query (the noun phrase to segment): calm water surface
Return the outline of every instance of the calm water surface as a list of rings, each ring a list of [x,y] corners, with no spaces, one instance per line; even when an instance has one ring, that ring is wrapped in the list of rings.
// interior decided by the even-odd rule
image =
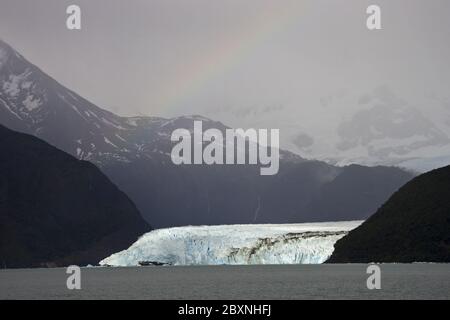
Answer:
[[[366,286],[367,275],[366,271],[367,265],[357,264],[347,265],[290,265],[256,266],[209,266],[165,267],[115,268],[82,268],[81,275],[82,290],[68,290],[66,286],[67,275],[64,269],[34,269],[0,270],[0,299],[450,299],[450,264],[381,264],[381,290],[368,290]]]

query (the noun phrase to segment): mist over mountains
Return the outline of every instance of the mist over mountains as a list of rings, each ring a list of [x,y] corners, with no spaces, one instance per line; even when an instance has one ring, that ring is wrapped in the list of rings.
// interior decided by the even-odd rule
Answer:
[[[298,117],[289,116],[296,111],[291,107],[282,105],[242,108],[218,108],[206,115],[215,114],[234,124],[245,126],[255,122],[262,126],[270,125],[284,129],[281,141],[281,147],[309,159],[316,159],[340,166],[352,164],[370,165],[390,165],[402,167],[418,172],[424,172],[447,165],[450,161],[450,101],[431,91],[413,97],[399,93],[390,85],[382,84],[367,90],[356,88],[345,90],[338,90],[329,94],[320,94],[315,101],[307,101],[321,116],[311,115],[305,109],[304,121],[298,121]]]
[[[225,130],[226,126],[219,122],[200,116],[184,116],[168,119],[156,117],[121,117],[98,107],[61,85],[35,66],[4,42],[0,42],[0,123],[14,130],[34,135],[77,158],[94,163],[123,191],[132,199],[145,219],[154,227],[208,224],[309,222],[314,221],[362,220],[368,217],[398,188],[412,178],[412,174],[393,167],[369,167],[354,165],[341,167],[318,161],[307,160],[290,152],[281,150],[280,171],[276,176],[260,177],[258,167],[244,165],[236,166],[176,166],[171,162],[170,153],[173,145],[170,138],[172,131],[179,128],[192,129],[194,120],[202,120],[204,129],[213,128]]]
[[[282,5],[269,1],[252,0],[221,3],[199,0],[202,10],[183,2],[177,4],[177,9],[163,0],[139,0],[131,6],[120,0],[81,1],[83,10],[90,13],[82,18],[87,27],[81,32],[67,33],[64,23],[64,4],[54,5],[52,0],[41,0],[44,4],[31,4],[25,1],[3,0],[0,24],[2,35],[7,42],[59,82],[99,106],[120,115],[156,115],[170,118],[187,114],[197,114],[219,121],[233,128],[281,128],[281,147],[309,159],[321,160],[339,166],[351,164],[402,166],[421,172],[449,164],[450,142],[450,64],[449,19],[450,3],[444,0],[429,2],[418,0],[396,1],[380,0],[386,26],[379,32],[370,32],[365,24],[366,10],[371,1],[350,0],[347,4],[322,0],[282,0]]]

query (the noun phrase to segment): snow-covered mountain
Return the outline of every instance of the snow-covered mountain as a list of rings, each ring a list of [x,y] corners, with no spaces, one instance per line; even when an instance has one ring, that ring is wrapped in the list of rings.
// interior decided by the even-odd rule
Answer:
[[[154,230],[144,235],[128,249],[114,254],[100,262],[100,265],[117,266],[162,265],[215,265],[230,264],[235,265],[258,264],[319,264],[327,260],[334,250],[334,243],[353,229],[360,225],[362,221],[354,221],[350,222],[340,222],[274,225],[239,225],[184,227]]]
[[[108,163],[117,161],[127,163],[140,159],[155,159],[160,162],[170,160],[170,153],[172,146],[170,139],[171,134],[175,129],[182,128],[193,130],[193,120],[203,121],[204,130],[211,128],[225,130],[227,127],[221,123],[197,115],[189,116],[183,116],[170,119],[155,117],[121,117],[99,108],[70,90],[62,86],[26,60],[18,53],[5,43],[0,41],[0,114],[2,123],[13,129],[33,134],[42,138],[67,152],[76,156],[80,159],[91,161],[102,167]],[[303,160],[300,156],[282,150],[281,155],[283,159],[296,162]]]
[[[356,89],[345,90],[319,99],[310,103],[316,106],[317,113],[309,116],[308,121],[296,127],[295,120],[285,115],[289,110],[270,110],[262,115],[272,122],[278,117],[278,127],[287,128],[284,132],[284,138],[282,146],[288,150],[301,154],[306,158],[319,159],[335,165],[347,165],[355,163],[363,165],[393,165],[407,168],[418,172],[422,172],[450,164],[450,99],[446,99],[435,94],[418,92],[413,96],[404,92],[397,91],[388,85],[382,85],[361,93]]]
[[[233,108],[219,108],[211,110],[206,115],[215,114],[234,126],[270,126],[282,129],[281,147],[292,152],[300,154],[305,158],[321,160],[339,166],[352,164],[369,165],[396,165],[420,172],[450,164],[450,93],[447,97],[424,89],[414,92],[385,84],[365,87],[344,88],[326,95],[322,93],[313,99],[300,100],[302,103],[292,102],[277,106],[241,108],[237,106]],[[300,114],[305,121],[300,121],[294,114]]]
[[[399,187],[413,176],[396,168],[379,167],[373,168],[359,166],[339,167],[318,161],[307,161],[292,152],[280,150],[280,171],[276,176],[261,177],[257,166],[177,166],[172,163],[170,155],[173,145],[169,138],[174,129],[183,128],[192,130],[194,120],[202,120],[204,130],[211,128],[226,129],[225,124],[200,116],[184,116],[167,119],[155,117],[121,117],[96,106],[54,80],[4,42],[0,42],[0,124],[14,130],[31,134],[76,157],[94,163],[122,190],[132,199],[145,219],[154,227],[162,227],[205,224],[280,223],[366,219]]]
[[[339,123],[336,130],[338,138],[334,147],[339,157],[335,159],[339,164],[347,164],[353,162],[372,164],[384,164],[404,166],[419,171],[427,171],[448,164],[450,159],[450,111],[447,104],[433,96],[417,96],[408,101],[387,86],[381,86],[366,94],[359,97],[357,102],[358,110],[353,114]]]

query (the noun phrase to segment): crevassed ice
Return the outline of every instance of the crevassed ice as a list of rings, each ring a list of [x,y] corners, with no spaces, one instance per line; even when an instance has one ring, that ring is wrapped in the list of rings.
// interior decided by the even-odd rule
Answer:
[[[100,262],[100,265],[119,266],[136,266],[142,264],[195,265],[246,264],[316,264],[323,263],[333,252],[335,242],[362,223],[361,221],[352,221],[350,222],[339,222],[269,225],[233,225],[211,226],[191,226],[154,230],[144,235],[128,249],[114,254]]]

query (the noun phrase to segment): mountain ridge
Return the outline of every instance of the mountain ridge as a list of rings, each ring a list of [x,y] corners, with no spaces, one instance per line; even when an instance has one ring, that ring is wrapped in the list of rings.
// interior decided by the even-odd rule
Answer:
[[[195,224],[278,223],[317,221],[324,218],[315,214],[314,208],[327,201],[324,197],[326,186],[334,183],[335,178],[343,173],[353,175],[346,199],[340,202],[340,213],[331,216],[332,220],[364,219],[374,212],[390,194],[411,178],[411,174],[395,168],[376,169],[367,167],[357,172],[350,167],[336,167],[323,162],[305,159],[288,151],[280,150],[280,172],[274,177],[260,177],[256,166],[174,166],[169,155],[174,144],[169,140],[173,130],[180,128],[191,130],[196,117],[202,119],[204,129],[215,128],[223,130],[227,128],[223,123],[200,116],[185,116],[168,119],[156,117],[121,117],[100,108],[61,85],[24,59],[18,59],[13,48],[4,49],[0,42],[0,49],[10,53],[1,55],[0,72],[0,123],[14,130],[32,134],[79,159],[87,160],[95,164],[133,200],[146,220],[155,227],[167,227]],[[367,194],[368,202],[356,210],[352,205],[351,193]],[[376,171],[380,173],[370,184],[363,184],[368,172]]]

